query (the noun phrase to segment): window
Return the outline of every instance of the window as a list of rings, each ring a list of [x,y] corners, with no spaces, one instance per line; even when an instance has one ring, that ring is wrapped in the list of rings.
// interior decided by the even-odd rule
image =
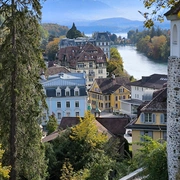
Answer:
[[[155,123],[156,119],[156,115],[152,113],[141,113],[141,117],[140,115],[141,121],[143,123]]]
[[[66,112],[66,117],[70,117],[70,112]]]
[[[118,104],[116,102],[115,106],[116,110],[118,108]]]
[[[61,119],[61,113],[58,112],[57,114],[57,118],[60,119]]]
[[[76,100],[75,105],[76,108],[79,107],[79,101],[77,101]]]
[[[76,86],[74,90],[74,96],[79,96],[79,88]]]
[[[68,100],[66,103],[66,107],[69,108],[70,108],[70,102]]]
[[[153,138],[153,132],[151,131],[140,131],[141,141],[145,141],[144,140],[143,136],[148,136],[152,138]]]
[[[61,89],[58,87],[56,90],[56,96],[61,96]]]
[[[103,70],[101,69],[99,69],[98,72],[99,74],[103,74]]]
[[[160,123],[162,124],[166,124],[167,122],[167,114],[163,114],[163,112],[160,116]]]
[[[79,63],[78,66],[78,68],[84,68],[84,63]]]
[[[115,96],[115,101],[118,101],[118,96]]]
[[[119,91],[119,93],[123,93],[124,92],[124,88],[120,88]]]
[[[91,61],[89,64],[89,68],[92,68],[93,67],[93,63]],[[93,59],[93,56],[92,57]]]
[[[66,87],[65,92],[65,96],[70,96],[70,88],[68,87]]]
[[[76,112],[76,117],[80,116],[79,115],[79,112]]]
[[[57,108],[61,108],[61,102],[57,102]]]

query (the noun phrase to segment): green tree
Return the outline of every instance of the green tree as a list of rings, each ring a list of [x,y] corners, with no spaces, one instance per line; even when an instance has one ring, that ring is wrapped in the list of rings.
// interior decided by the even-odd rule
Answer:
[[[47,122],[47,126],[46,126],[48,133],[49,134],[50,134],[56,130],[57,130],[58,126],[57,120],[54,114],[53,113],[50,117],[49,115],[49,121]]]
[[[78,37],[83,37],[82,33],[78,30],[77,29],[74,23],[73,24],[70,30],[67,32],[66,37],[72,39],[76,39]]]
[[[0,32],[5,31],[4,36],[0,48],[0,80],[1,84],[0,91],[0,128],[0,132],[2,147],[6,150],[3,162],[2,164],[11,165],[10,180],[23,179],[34,180],[41,179],[45,179],[46,175],[46,165],[43,145],[41,141],[42,133],[39,124],[41,118],[42,106],[45,105],[45,99],[43,94],[42,87],[39,81],[39,75],[40,69],[45,68],[40,48],[39,20],[41,15],[41,6],[38,0],[23,1],[17,0],[16,1],[12,0],[11,2],[7,1],[0,1],[0,14],[3,14],[5,21],[0,27]]]
[[[115,48],[111,48],[110,51],[110,59],[107,64],[107,70],[111,76],[111,74],[116,74],[114,75],[118,76],[122,75],[124,70],[123,66],[123,62],[122,58],[119,53],[117,49]]]
[[[142,142],[138,144],[142,147],[140,147],[137,154],[135,155],[134,160],[139,166],[144,168],[143,175],[148,177],[144,178],[147,180],[168,180],[167,160],[166,143],[161,141],[160,142],[153,140],[149,137],[143,136],[145,137],[141,137],[145,140]]]

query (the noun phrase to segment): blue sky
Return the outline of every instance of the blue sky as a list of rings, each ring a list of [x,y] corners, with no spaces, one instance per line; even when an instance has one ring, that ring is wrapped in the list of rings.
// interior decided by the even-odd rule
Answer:
[[[43,4],[43,19],[44,21],[53,22],[57,22],[57,23],[70,21],[73,22],[88,20],[97,20],[101,19],[117,17],[121,17],[126,18],[132,20],[139,20],[143,21],[144,20],[143,16],[137,11],[141,11],[143,12],[148,11],[144,8],[143,1],[141,0],[46,0]]]

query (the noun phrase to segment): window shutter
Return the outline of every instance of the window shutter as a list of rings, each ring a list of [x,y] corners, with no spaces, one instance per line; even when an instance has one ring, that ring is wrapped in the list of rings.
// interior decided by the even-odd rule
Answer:
[[[164,124],[164,114],[161,114],[160,117],[160,123],[163,124]]]
[[[152,116],[152,122],[155,123],[156,121],[156,114],[153,113]]]
[[[140,131],[140,141],[144,141],[144,131]]]
[[[144,123],[144,113],[141,113],[140,118],[141,123]]]

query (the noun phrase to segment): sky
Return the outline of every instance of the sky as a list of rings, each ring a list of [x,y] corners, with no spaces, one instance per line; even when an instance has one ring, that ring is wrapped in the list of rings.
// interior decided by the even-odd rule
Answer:
[[[140,11],[145,12],[146,10],[144,7],[143,2],[142,0],[46,0],[43,5],[43,13],[44,17],[43,18],[50,22],[59,20],[63,21],[68,20],[72,22],[73,19],[78,20],[96,20],[115,17],[121,17],[126,18],[132,20],[139,20],[143,21],[144,19],[142,15],[137,11]],[[100,1],[102,4],[97,5]],[[96,1],[96,3],[92,3],[95,2]]]

